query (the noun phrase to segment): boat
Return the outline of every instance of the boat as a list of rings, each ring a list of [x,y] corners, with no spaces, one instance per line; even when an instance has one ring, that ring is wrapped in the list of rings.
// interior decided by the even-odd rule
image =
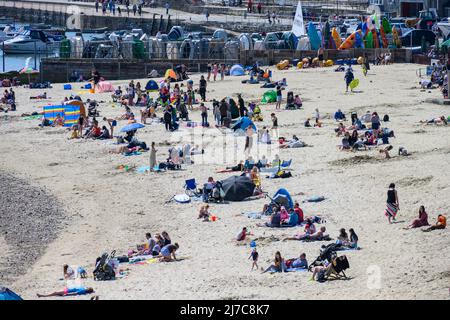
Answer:
[[[439,29],[442,33],[444,37],[444,40],[448,39],[450,34],[450,19],[448,18],[444,18],[446,19],[442,19],[439,23],[438,21],[437,25]]]
[[[55,38],[54,36],[49,36],[41,30],[27,30],[20,33],[13,38],[4,41],[2,47],[5,53],[12,54],[27,54],[36,52],[40,53],[51,52],[57,48],[57,44],[62,37]]]

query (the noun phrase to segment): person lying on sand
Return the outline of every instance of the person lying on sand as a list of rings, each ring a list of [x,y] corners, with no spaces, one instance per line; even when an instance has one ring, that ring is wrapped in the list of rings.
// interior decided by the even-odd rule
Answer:
[[[430,125],[430,124],[441,125],[448,125],[448,122],[444,115],[440,117],[431,119],[423,121],[420,121],[421,124]]]
[[[296,135],[293,135],[293,138],[290,140],[284,142],[284,143],[279,145],[279,148],[283,149],[290,148],[299,148],[304,147],[307,145],[299,139]]]
[[[422,231],[427,232],[435,230],[444,229],[446,228],[446,217],[443,215],[439,214],[437,220],[436,224]]]
[[[49,99],[51,98],[47,98],[47,94],[45,91],[44,93],[36,96],[31,96],[30,99]]]
[[[57,297],[71,296],[82,295],[94,293],[94,289],[91,287],[76,287],[72,288],[66,288],[62,291],[59,291],[48,294],[39,294],[38,292],[37,297],[39,298],[46,297],[50,297],[59,296]]]
[[[287,258],[286,263],[287,268],[306,269],[308,268],[308,264],[305,253],[303,253],[297,258],[288,259]]]
[[[289,238],[286,238],[282,241],[291,240],[303,240],[318,241],[322,240],[325,234],[326,228],[325,226],[322,226],[319,230],[311,234],[306,234],[308,233],[303,234],[299,234],[293,237]]]
[[[229,167],[225,167],[227,168],[223,170],[218,170],[217,173],[237,172],[241,172],[244,171],[244,161],[241,160],[236,166]]]

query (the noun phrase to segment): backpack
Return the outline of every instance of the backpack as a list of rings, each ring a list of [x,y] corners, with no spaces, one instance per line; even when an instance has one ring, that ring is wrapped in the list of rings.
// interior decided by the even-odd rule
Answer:
[[[325,273],[325,269],[323,269],[319,271],[317,275],[317,282],[318,282],[322,283],[326,281]]]
[[[388,115],[384,115],[383,120],[385,122],[389,122],[389,116]]]

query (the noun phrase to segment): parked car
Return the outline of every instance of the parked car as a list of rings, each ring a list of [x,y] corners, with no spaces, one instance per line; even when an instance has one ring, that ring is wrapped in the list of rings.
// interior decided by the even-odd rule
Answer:
[[[434,45],[435,41],[435,35],[432,31],[428,30],[424,30],[414,29],[407,32],[401,36],[401,38],[402,46],[407,47],[417,47],[422,45],[422,39],[424,36],[426,43],[427,46]]]
[[[406,33],[411,30],[413,30],[413,28],[409,28],[405,23],[392,23],[392,26],[395,26],[398,32],[400,37]]]

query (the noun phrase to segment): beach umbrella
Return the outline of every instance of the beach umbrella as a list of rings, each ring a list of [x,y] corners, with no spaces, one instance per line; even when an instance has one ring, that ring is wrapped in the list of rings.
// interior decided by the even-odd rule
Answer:
[[[25,67],[18,72],[21,74],[27,74],[28,76],[28,81],[30,84],[30,75],[33,74],[37,74],[40,72],[30,67]]]
[[[223,191],[225,192],[224,200],[231,201],[242,201],[247,198],[252,196],[254,192],[256,186],[249,177],[243,176],[233,176],[221,181]]]
[[[132,123],[127,125],[122,128],[121,128],[120,132],[125,132],[134,131],[139,129],[145,127],[145,125],[138,123]]]
[[[5,287],[0,287],[0,301],[6,301],[19,300],[23,300],[21,297],[9,289]]]

